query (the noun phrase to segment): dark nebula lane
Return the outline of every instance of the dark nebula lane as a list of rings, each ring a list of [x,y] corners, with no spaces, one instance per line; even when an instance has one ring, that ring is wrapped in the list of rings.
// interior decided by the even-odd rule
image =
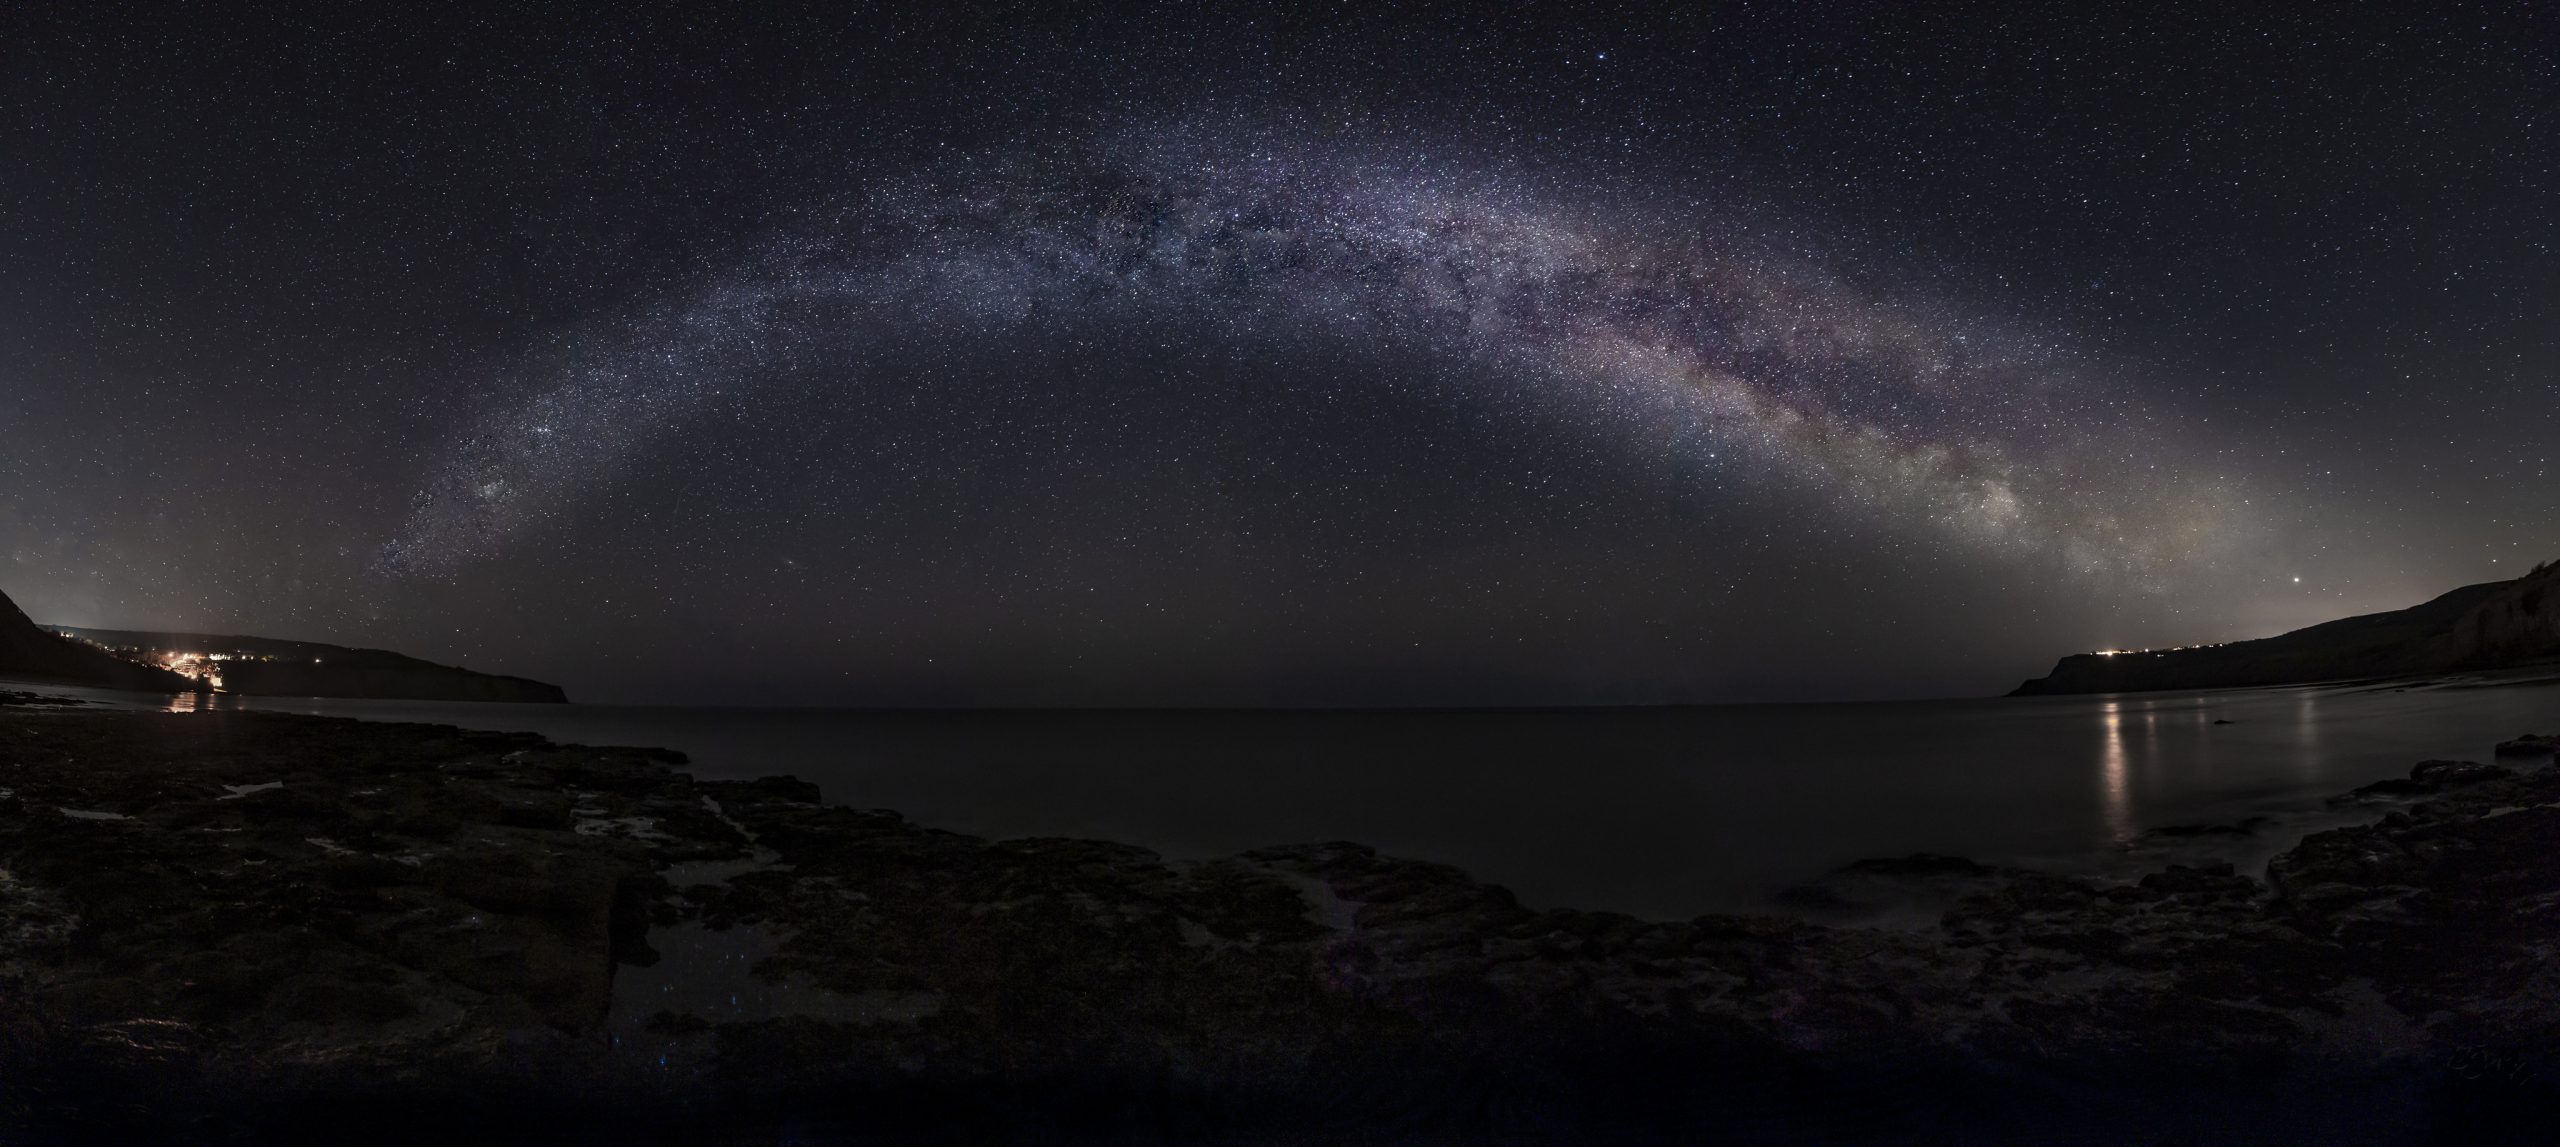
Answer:
[[[1369,339],[1380,376],[1410,369],[1413,354],[1447,356],[1566,393],[1628,421],[1676,421],[1704,428],[1686,448],[1829,490],[1953,541],[2044,559],[2043,568],[2160,579],[2225,545],[2239,502],[2219,479],[2178,478],[2187,448],[2119,392],[2074,377],[2074,357],[2043,341],[1878,300],[1712,216],[1593,205],[1629,197],[1422,157],[1389,162],[1265,135],[1227,151],[1100,144],[1086,163],[976,156],[809,215],[675,303],[576,330],[569,355],[531,361],[449,449],[381,563],[391,573],[450,573],[575,512],[657,436],[678,433],[712,399],[788,402],[802,390],[767,387],[782,376],[843,398],[948,343],[1061,337],[1136,315],[1177,323],[1195,340]],[[1120,137],[1147,140],[1199,134],[1156,129]],[[1508,425],[1495,433],[1540,434],[1538,425]]]

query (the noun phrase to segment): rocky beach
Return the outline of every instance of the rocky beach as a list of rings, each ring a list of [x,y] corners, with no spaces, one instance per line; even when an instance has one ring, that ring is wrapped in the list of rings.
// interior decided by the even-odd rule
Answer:
[[[1599,1134],[1627,1140],[1958,1141],[2486,1141],[2551,1114],[2560,1085],[2560,780],[2545,740],[2515,740],[2494,763],[2431,762],[2340,801],[2372,809],[2373,823],[2311,834],[2255,874],[2177,866],[2116,884],[1927,855],[1862,862],[1841,878],[1925,883],[1946,895],[1944,913],[1916,928],[1833,927],[1775,915],[1665,921],[1527,906],[1460,871],[1341,843],[1272,849],[1191,865],[1098,840],[977,840],[837,803],[801,781],[698,782],[671,752],[552,745],[536,737],[258,713],[145,714],[8,694],[0,720],[0,1108],[19,1141],[554,1140],[796,1142],[941,1140],[1496,1142]]]

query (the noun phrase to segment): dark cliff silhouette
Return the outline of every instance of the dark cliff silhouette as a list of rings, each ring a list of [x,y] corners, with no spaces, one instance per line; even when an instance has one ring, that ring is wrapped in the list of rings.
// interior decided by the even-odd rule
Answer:
[[[193,690],[196,684],[179,674],[120,658],[94,647],[41,630],[4,594],[0,594],[0,675],[129,690],[171,692]]]
[[[2560,567],[2546,562],[2519,580],[2468,585],[2408,609],[2341,619],[2268,638],[2186,649],[2065,656],[2046,677],[2024,682],[2011,696],[2256,686],[2521,666],[2560,658]]]
[[[485,674],[426,661],[389,651],[247,636],[149,632],[55,627],[56,632],[67,633],[112,650],[222,653],[229,658],[219,663],[222,691],[249,695],[496,702],[566,703],[565,692],[558,686],[523,678]]]

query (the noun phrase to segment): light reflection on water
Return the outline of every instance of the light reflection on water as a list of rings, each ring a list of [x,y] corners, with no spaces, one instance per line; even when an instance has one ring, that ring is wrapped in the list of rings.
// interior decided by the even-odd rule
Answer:
[[[2301,776],[2316,777],[2319,773],[2321,757],[2321,723],[2319,719],[2319,692],[2312,690],[2294,690],[2294,725],[2293,748]]]
[[[1552,711],[1394,712],[960,712],[707,709],[340,701],[212,696],[211,705],[535,731],[567,743],[663,745],[692,754],[696,773],[713,778],[789,773],[818,782],[833,802],[896,809],[927,825],[992,837],[1071,836],[1129,841],[1186,859],[1280,844],[1341,839],[1458,865],[1539,905],[1611,908],[1664,918],[1761,907],[1772,892],[1858,858],[1928,851],[2128,875],[2211,846],[2246,866],[2288,842],[2270,837],[2190,839],[2173,847],[2153,830],[2266,816],[2297,826],[2322,824],[2325,798],[2435,758],[2488,760],[2493,743],[2527,731],[2560,731],[2560,681],[2492,688],[2309,688],[1909,703]]]
[[[2102,750],[2100,773],[2107,826],[2111,836],[2118,842],[2130,841],[2134,834],[2128,778],[2128,766],[2124,739],[2121,701],[2110,699],[2103,702],[2100,712],[2105,741]]]

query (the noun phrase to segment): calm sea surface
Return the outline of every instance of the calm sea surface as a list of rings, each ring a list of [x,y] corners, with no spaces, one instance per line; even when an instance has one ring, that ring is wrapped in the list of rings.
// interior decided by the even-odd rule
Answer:
[[[1568,711],[954,712],[724,709],[373,702],[221,697],[222,706],[536,732],[565,743],[659,745],[690,753],[696,775],[729,779],[788,772],[818,782],[831,802],[899,810],[923,824],[991,837],[1080,836],[1138,843],[1179,859],[1212,857],[1269,845],[1340,839],[1460,866],[1538,906],[1604,907],[1659,918],[1766,908],[1772,894],[1858,858],[1932,851],[2114,876],[2216,855],[2253,866],[2307,830],[2354,817],[2326,810],[2323,799],[2433,758],[2488,759],[2494,742],[2528,731],[2560,731],[2560,680],[2405,687],[2312,687],[2113,697]],[[2238,822],[2256,815],[2271,821],[2249,836],[2161,836],[2159,828]]]

